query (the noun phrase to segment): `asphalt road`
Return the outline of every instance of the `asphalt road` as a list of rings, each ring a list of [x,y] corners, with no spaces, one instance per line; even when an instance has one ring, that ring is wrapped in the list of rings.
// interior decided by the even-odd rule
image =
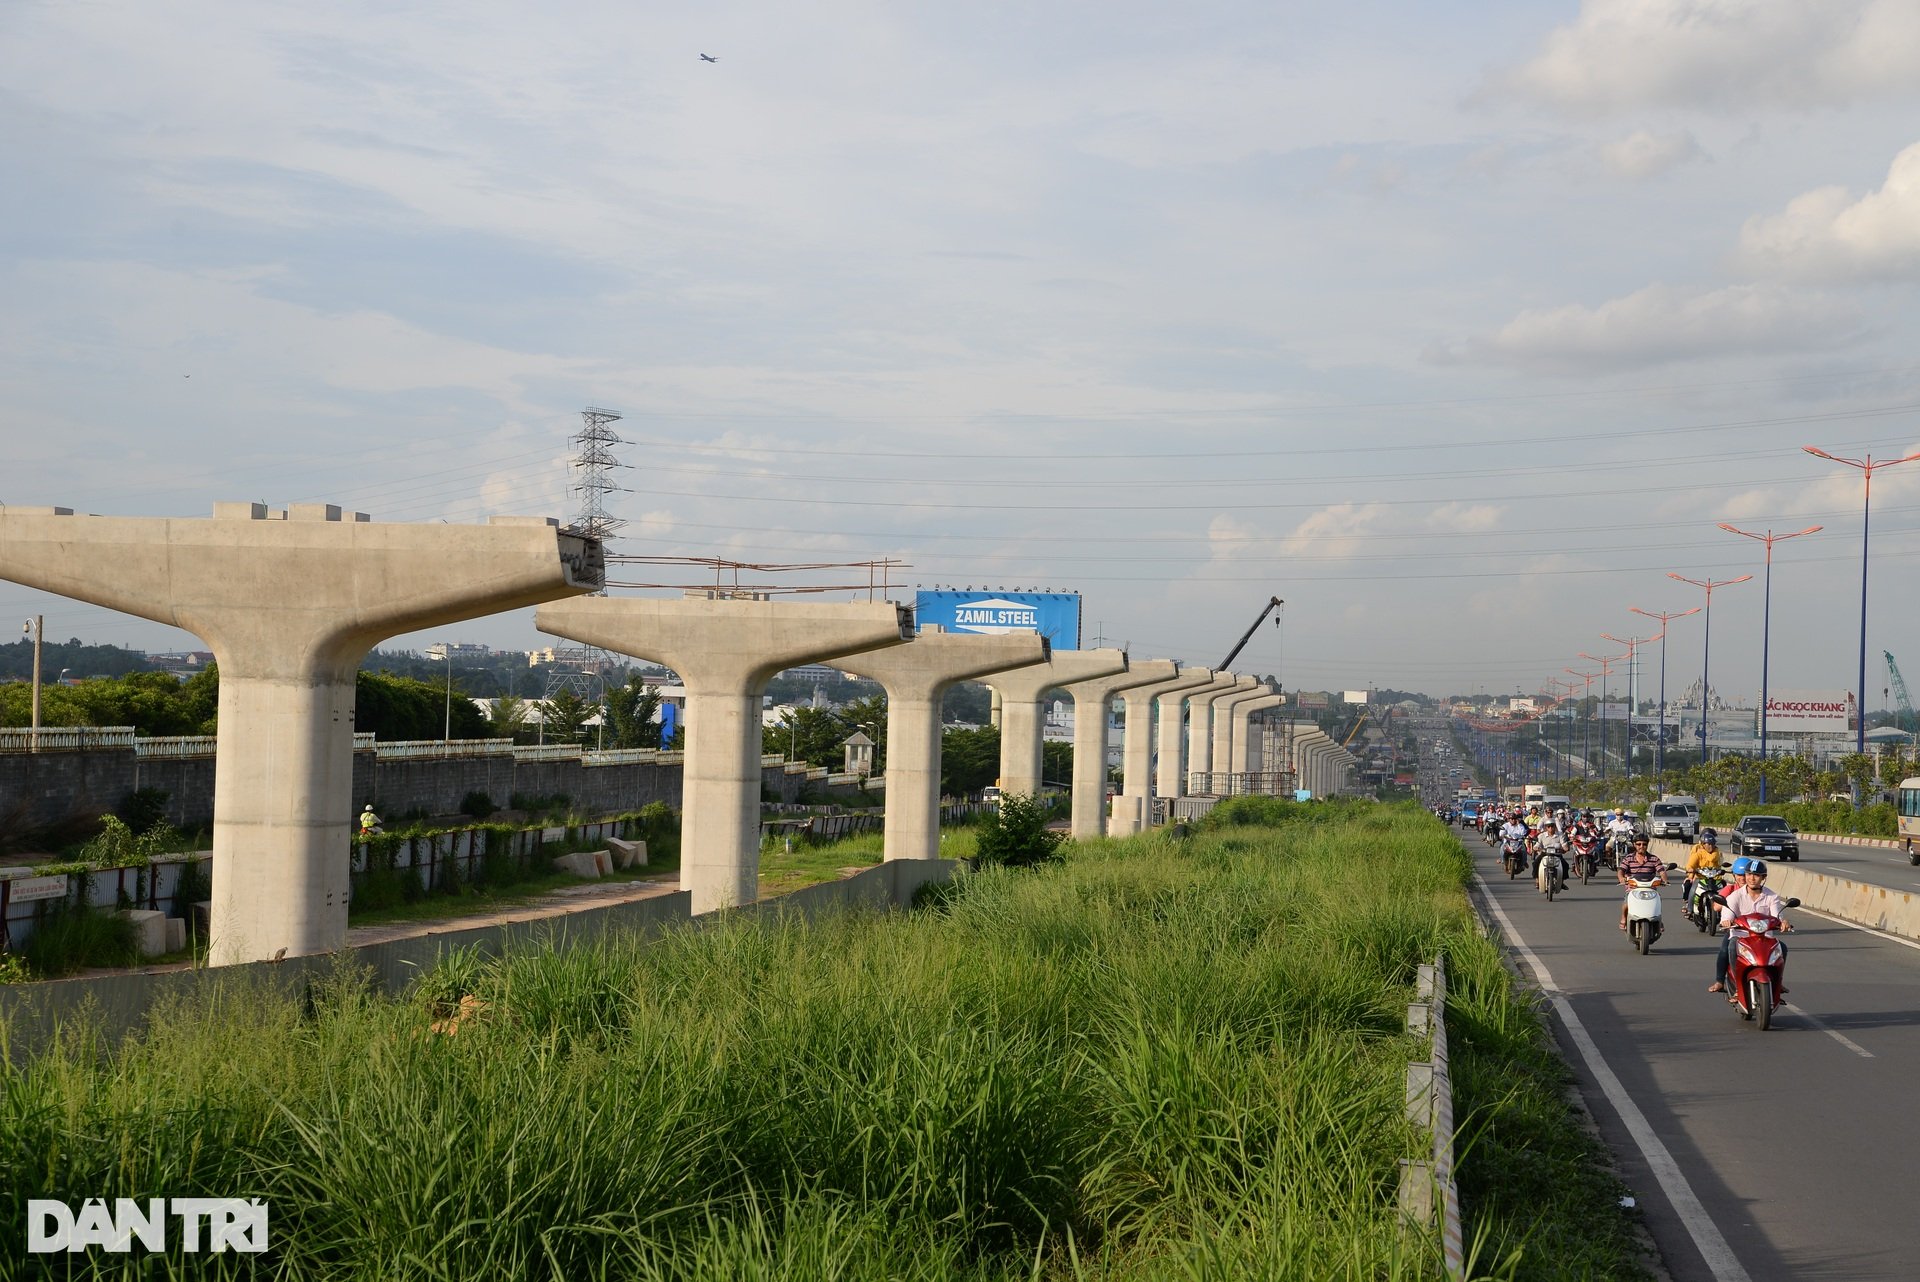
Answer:
[[[1665,935],[1649,957],[1632,950],[1618,929],[1620,894],[1611,883],[1573,884],[1567,895],[1550,904],[1526,881],[1509,881],[1484,842],[1468,839],[1482,886],[1499,912],[1488,915],[1519,953],[1522,974],[1543,984],[1560,1042],[1588,1104],[1676,1280],[1792,1279],[1909,1280],[1920,1276],[1920,1238],[1913,1207],[1920,1188],[1920,1113],[1912,1098],[1920,1083],[1920,950],[1803,912],[1790,913],[1789,1003],[1768,1033],[1740,1020],[1722,997],[1708,993],[1717,943],[1679,916],[1678,877],[1664,892]],[[1893,852],[1857,847],[1824,847],[1801,862],[1817,868],[1829,849],[1887,865]]]

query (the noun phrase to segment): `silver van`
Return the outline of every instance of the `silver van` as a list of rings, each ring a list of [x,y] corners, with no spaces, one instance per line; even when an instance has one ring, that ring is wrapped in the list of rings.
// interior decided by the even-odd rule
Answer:
[[[1650,834],[1655,837],[1668,837],[1691,841],[1697,837],[1700,827],[1700,814],[1698,801],[1690,797],[1668,796],[1654,802],[1649,810],[1648,823]]]

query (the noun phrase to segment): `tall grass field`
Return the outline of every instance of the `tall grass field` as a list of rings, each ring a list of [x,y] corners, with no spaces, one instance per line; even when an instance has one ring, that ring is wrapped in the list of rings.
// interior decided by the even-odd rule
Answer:
[[[911,911],[825,917],[741,916],[654,939],[447,962],[399,1000],[376,996],[348,970],[298,1002],[242,992],[162,1013],[142,1038],[107,1047],[76,1030],[52,1053],[0,1073],[0,1276],[345,1279],[726,1279],[1418,1279],[1444,1277],[1435,1239],[1400,1223],[1397,1161],[1424,1143],[1403,1118],[1405,1064],[1425,1051],[1403,1028],[1416,966],[1444,950],[1453,978],[1449,1014],[1476,1277],[1641,1277],[1630,1223],[1563,1098],[1566,1075],[1465,907],[1465,856],[1446,828],[1413,808],[1317,806],[1233,809],[1195,835],[1085,844],[1044,869],[973,872]],[[263,1255],[25,1255],[26,1198],[258,1197],[270,1204],[270,1249]]]

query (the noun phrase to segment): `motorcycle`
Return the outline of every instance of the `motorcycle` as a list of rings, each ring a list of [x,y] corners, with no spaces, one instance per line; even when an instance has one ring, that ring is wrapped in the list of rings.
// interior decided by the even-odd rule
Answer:
[[[1663,934],[1662,901],[1657,887],[1664,881],[1664,872],[1661,877],[1652,879],[1629,878],[1627,896],[1628,936],[1630,944],[1643,955],[1650,953],[1653,945]],[[1665,867],[1671,871],[1677,866],[1670,863]]]
[[[1574,866],[1581,878],[1583,884],[1588,884],[1599,867],[1598,840],[1596,836],[1577,833],[1572,840]]]
[[[1728,986],[1728,999],[1744,1020],[1753,1021],[1763,1031],[1770,1028],[1773,1013],[1783,1001],[1784,950],[1777,937],[1782,925],[1779,919],[1765,913],[1753,913],[1736,917],[1727,929],[1733,943]],[[1784,901],[1785,907],[1797,907],[1800,902],[1796,897]]]
[[[1620,861],[1632,852],[1633,840],[1630,834],[1617,834],[1612,836],[1603,848],[1603,860],[1609,868],[1617,870]]]
[[[1549,902],[1553,901],[1559,891],[1564,889],[1566,884],[1567,866],[1564,855],[1557,851],[1537,853],[1537,866],[1535,872],[1536,884],[1541,893],[1545,894]]]
[[[1683,902],[1683,915],[1695,924],[1699,930],[1712,936],[1717,934],[1720,896],[1726,884],[1727,874],[1717,869],[1700,873],[1689,886]]]
[[[1502,863],[1510,879],[1517,878],[1527,867],[1527,853],[1525,840],[1514,837],[1502,838]]]

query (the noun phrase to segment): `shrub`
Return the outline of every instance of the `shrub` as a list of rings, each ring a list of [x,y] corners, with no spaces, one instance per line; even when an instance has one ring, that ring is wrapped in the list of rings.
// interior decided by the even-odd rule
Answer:
[[[1035,866],[1058,859],[1063,836],[1047,829],[1047,810],[1030,795],[1010,793],[1002,795],[998,808],[984,816],[977,830],[975,866],[999,865],[1013,867]]]
[[[496,812],[498,808],[487,793],[481,789],[467,792],[460,803],[459,813],[473,818],[484,820]]]
[[[134,832],[147,832],[163,825],[166,820],[166,805],[170,795],[165,789],[144,787],[129,792],[116,810],[117,815],[127,828]]]
[[[51,978],[89,967],[129,966],[138,961],[134,929],[129,920],[101,912],[87,905],[60,904],[40,914],[21,954],[36,975]]]
[[[17,954],[6,952],[0,952],[0,985],[14,984],[30,982],[34,979],[33,972],[24,959]]]

